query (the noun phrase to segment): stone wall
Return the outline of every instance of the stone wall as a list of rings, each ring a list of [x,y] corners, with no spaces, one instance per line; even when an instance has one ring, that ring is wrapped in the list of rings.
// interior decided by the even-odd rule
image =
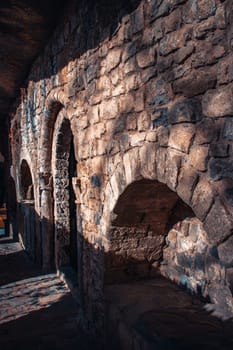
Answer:
[[[233,237],[232,199],[233,187],[232,168],[233,82],[232,59],[232,4],[230,0],[151,0],[112,2],[103,0],[94,4],[90,1],[70,2],[64,17],[44,51],[36,60],[29,75],[26,88],[21,90],[21,99],[12,112],[11,132],[12,142],[12,174],[15,179],[19,202],[20,196],[19,171],[22,159],[27,159],[33,178],[37,233],[41,237],[43,267],[49,267],[54,259],[59,269],[58,256],[62,255],[69,243],[69,228],[67,224],[61,235],[53,236],[58,226],[59,214],[67,204],[68,198],[60,204],[56,199],[53,207],[54,194],[64,193],[66,183],[58,183],[56,179],[62,180],[62,171],[66,172],[68,165],[64,163],[63,168],[57,165],[56,159],[60,159],[54,146],[58,143],[62,119],[69,121],[74,141],[75,155],[77,163],[77,177],[72,179],[76,198],[79,244],[82,249],[79,270],[82,282],[83,307],[90,324],[96,324],[92,329],[102,327],[100,316],[103,312],[104,255],[111,251],[111,226],[115,218],[114,209],[120,196],[131,183],[144,179],[156,180],[164,184],[191,208],[205,230],[208,243],[220,265],[227,269],[228,279],[216,281],[216,292],[220,284],[223,291],[224,299],[216,294],[210,295],[212,303],[224,303],[228,311],[233,312],[232,299],[229,295],[233,264],[232,253]],[[169,233],[166,254],[173,249]],[[202,245],[201,235],[194,245]],[[169,278],[176,279],[171,272],[167,272]],[[177,239],[182,240],[182,233],[178,233]]]

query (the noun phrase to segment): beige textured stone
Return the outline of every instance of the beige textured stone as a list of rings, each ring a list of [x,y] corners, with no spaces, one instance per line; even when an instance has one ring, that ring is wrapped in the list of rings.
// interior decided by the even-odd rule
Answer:
[[[112,99],[104,101],[100,104],[99,110],[99,114],[100,118],[107,119],[111,119],[115,118],[118,114],[118,101],[115,99]]]
[[[122,50],[120,48],[116,48],[111,50],[110,50],[107,55],[106,60],[106,68],[107,72],[109,72],[117,66],[120,62]]]
[[[153,48],[146,49],[142,51],[139,52],[136,56],[137,63],[140,68],[144,68],[154,64],[156,60],[156,52],[155,48],[151,47]]]
[[[180,125],[175,125],[171,128],[170,133],[170,135],[168,145],[169,146],[188,154],[190,146],[194,136],[195,131],[195,127],[193,125],[185,124],[178,124]]]
[[[233,85],[231,84],[232,85],[228,86],[221,87],[217,89],[211,90],[206,93],[203,98],[202,104],[204,116],[205,115],[209,117],[220,117],[224,116],[231,115],[233,114]]]
[[[201,171],[206,171],[207,167],[208,155],[208,147],[204,146],[194,146],[191,148],[189,160],[191,166],[192,166],[198,170]]]

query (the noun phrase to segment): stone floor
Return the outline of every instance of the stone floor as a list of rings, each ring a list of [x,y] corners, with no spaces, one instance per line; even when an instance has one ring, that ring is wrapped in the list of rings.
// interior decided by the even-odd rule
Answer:
[[[42,274],[40,270],[33,264],[17,242],[11,242],[5,243],[3,239],[0,240],[0,350],[13,350],[18,349],[31,350],[78,349],[93,349],[92,345],[88,344],[84,334],[80,331],[77,323],[78,307],[65,285],[58,278],[55,274]]]
[[[107,286],[105,293],[108,301],[108,308],[109,342],[109,348],[113,349],[134,350],[192,350],[196,349],[215,350],[233,350],[233,321],[224,322],[217,318],[210,315],[205,309],[205,304],[198,299],[162,277],[159,277],[155,279],[127,284]]]
[[[159,277],[156,279],[127,284],[108,286],[105,291],[106,298],[108,302],[108,318],[109,342],[106,349],[129,350],[192,350],[196,349],[215,350],[233,350],[233,321],[224,322],[212,316],[205,311],[203,303],[164,278]],[[97,347],[91,344],[79,328],[77,318],[79,308],[64,284],[54,273],[44,274],[33,264],[17,242],[7,241],[0,237],[0,350],[14,350],[18,349],[31,350],[60,350],[69,349],[92,350]]]

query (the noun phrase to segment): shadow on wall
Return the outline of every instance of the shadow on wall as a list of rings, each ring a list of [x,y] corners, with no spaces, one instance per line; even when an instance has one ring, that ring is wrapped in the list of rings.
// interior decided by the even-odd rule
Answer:
[[[122,18],[136,9],[141,0],[127,0],[112,1],[103,0],[97,1],[87,0],[89,1],[82,0],[80,1],[71,1],[66,8],[64,16],[54,33],[51,39],[51,45],[48,44],[45,50],[45,60],[50,60],[50,64],[43,64],[43,58],[39,57],[36,63],[42,65],[44,69],[40,69],[36,74],[30,74],[30,80],[37,81],[48,78],[62,70],[69,62],[78,58],[88,51],[97,48],[99,44],[107,39],[111,39],[118,32]],[[96,72],[99,70],[98,62],[93,62],[91,69]],[[54,56],[50,56],[51,47]],[[79,77],[83,78],[82,71]],[[58,41],[54,44],[54,38]],[[63,19],[65,23],[64,26]]]

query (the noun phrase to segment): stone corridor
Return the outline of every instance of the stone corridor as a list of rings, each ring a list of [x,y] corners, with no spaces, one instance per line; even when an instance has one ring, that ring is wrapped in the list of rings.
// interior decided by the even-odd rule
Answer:
[[[220,350],[233,350],[233,321],[224,322],[205,311],[205,304],[161,276],[150,280],[111,286],[106,286],[107,316],[107,325],[108,335],[104,349],[147,350],[191,349]],[[78,320],[79,308],[64,283],[53,273],[43,274],[31,261],[18,243],[1,238],[0,243],[0,262],[1,266],[0,277],[0,348],[6,350],[14,350],[20,348],[27,350],[68,349],[102,349],[99,344],[91,343],[79,327]]]
[[[65,349],[92,349],[93,347],[85,338],[83,333],[79,330],[78,321],[79,310],[77,305],[66,286],[54,273],[44,274],[35,266],[22,249],[19,243],[8,240],[8,243],[3,243],[7,240],[0,241],[0,263],[1,267],[0,274],[0,349],[5,350],[26,349],[30,350]]]

